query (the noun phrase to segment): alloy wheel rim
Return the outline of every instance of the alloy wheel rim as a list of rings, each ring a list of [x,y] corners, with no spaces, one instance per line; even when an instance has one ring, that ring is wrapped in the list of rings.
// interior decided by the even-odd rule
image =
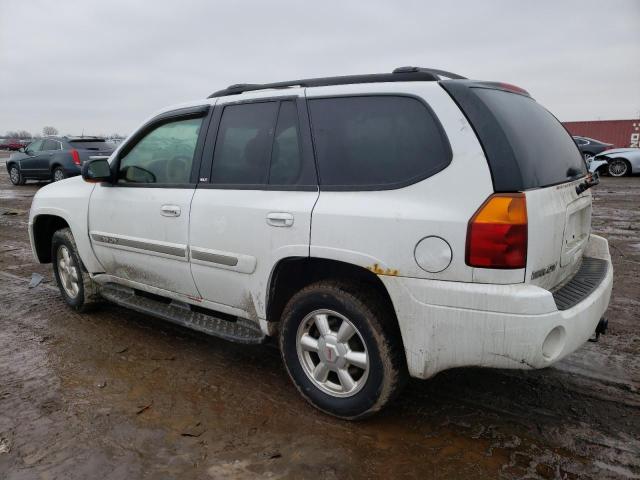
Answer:
[[[63,245],[58,248],[57,257],[58,273],[63,287],[66,293],[69,297],[74,298],[79,294],[79,274],[78,267],[74,259],[69,250],[66,246]]]
[[[61,170],[57,169],[59,170],[55,170],[54,175],[54,179],[55,181],[59,181],[64,179],[64,174]]]
[[[306,375],[315,386],[325,393],[335,397],[351,397],[360,391],[366,383],[369,373],[370,364],[368,351],[362,335],[351,321],[346,317],[334,311],[326,309],[321,309],[309,313],[301,322],[297,332],[296,347],[299,361]]]
[[[617,176],[621,176],[625,174],[627,170],[627,168],[626,164],[622,161],[613,161],[609,166],[609,170],[612,175]]]
[[[17,184],[19,181],[19,172],[17,168],[16,167],[12,167],[10,171],[10,178],[12,182],[12,183]]]

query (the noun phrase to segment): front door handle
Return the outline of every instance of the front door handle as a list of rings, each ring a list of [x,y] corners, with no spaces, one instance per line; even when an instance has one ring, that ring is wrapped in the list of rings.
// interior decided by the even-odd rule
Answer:
[[[163,216],[172,217],[176,217],[180,216],[181,212],[181,210],[179,206],[175,205],[163,205],[161,208],[161,215]]]
[[[268,224],[275,227],[291,227],[294,222],[294,217],[292,214],[285,212],[272,212],[267,215],[266,219]]]

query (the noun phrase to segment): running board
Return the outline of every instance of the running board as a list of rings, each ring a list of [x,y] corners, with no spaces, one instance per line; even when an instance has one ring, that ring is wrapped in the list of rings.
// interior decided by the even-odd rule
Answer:
[[[230,341],[246,344],[259,344],[264,342],[266,337],[255,322],[241,318],[229,316],[208,310],[203,314],[204,309],[154,295],[150,295],[124,286],[112,283],[108,283],[100,287],[100,295],[107,300],[121,306],[141,313],[148,314],[185,327]],[[228,321],[220,317],[229,317]],[[167,304],[159,299],[166,300]],[[199,311],[194,311],[195,307]]]

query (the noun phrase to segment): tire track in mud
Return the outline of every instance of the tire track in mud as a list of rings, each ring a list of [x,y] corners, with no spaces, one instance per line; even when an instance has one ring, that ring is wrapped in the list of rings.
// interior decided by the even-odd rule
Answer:
[[[243,478],[264,469],[287,476],[303,471],[294,463],[302,458],[304,466],[317,443],[329,438],[341,447],[330,455],[326,477],[357,478],[351,458],[361,458],[359,468],[370,476],[425,471],[456,475],[463,471],[487,479],[496,474],[509,479],[528,473],[551,478],[559,472],[566,476],[621,477],[639,471],[640,446],[633,438],[617,434],[602,424],[582,421],[586,402],[626,417],[636,410],[613,395],[587,401],[582,391],[589,388],[577,376],[554,370],[527,372],[464,369],[445,373],[428,382],[413,381],[405,394],[390,410],[366,425],[344,424],[309,410],[288,385],[276,351],[265,346],[250,351],[110,306],[89,316],[74,314],[61,304],[55,286],[44,284],[31,291],[27,287],[28,279],[2,272],[0,278],[9,288],[0,295],[1,365],[11,364],[0,394],[2,410],[13,414],[1,417],[0,430],[12,445],[13,463],[6,465],[7,470],[61,476],[84,470],[73,460],[81,457],[91,472],[111,469],[115,460],[129,464],[119,472],[128,475],[150,471]],[[161,456],[150,450],[167,448],[166,437],[207,440],[206,445],[197,445],[195,451],[208,460],[196,467],[180,460],[167,471]],[[126,346],[126,364],[135,363],[133,376],[128,366],[109,366]],[[181,435],[199,422],[207,430],[194,438]],[[433,454],[434,463],[417,467],[414,458]],[[233,433],[238,423],[255,429],[252,435]],[[199,374],[183,374],[183,382],[171,381],[183,368]],[[394,453],[382,463],[374,458],[389,449]],[[179,449],[179,458],[194,460],[194,454]],[[295,435],[306,430],[324,431],[324,435]],[[139,417],[134,413],[144,404],[152,407]],[[290,464],[273,469],[285,454]],[[210,428],[225,441],[206,437]],[[256,361],[262,364],[260,375],[255,376]],[[288,451],[282,444],[294,443],[295,450]],[[208,403],[218,415],[205,412]],[[268,421],[278,411],[279,422]],[[114,390],[104,398],[98,396],[106,390]],[[336,457],[351,467],[341,467]],[[104,390],[95,386],[106,382]],[[147,445],[135,440],[139,435]],[[174,422],[162,417],[173,415]]]

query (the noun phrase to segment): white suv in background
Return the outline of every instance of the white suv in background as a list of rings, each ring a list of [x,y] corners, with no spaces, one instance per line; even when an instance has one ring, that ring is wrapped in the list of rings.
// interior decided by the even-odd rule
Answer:
[[[607,241],[590,233],[593,181],[573,140],[559,122],[523,90],[508,84],[474,81],[440,70],[404,67],[392,73],[312,79],[261,85],[234,85],[203,100],[162,111],[147,121],[108,158],[94,158],[83,165],[83,176],[40,188],[31,208],[29,230],[36,259],[52,264],[63,298],[72,308],[83,310],[100,297],[224,339],[256,344],[277,337],[286,367],[299,392],[318,409],[350,420],[374,413],[391,400],[409,376],[426,379],[445,369],[466,366],[530,369],[547,367],[577,349],[596,331],[603,331],[613,275]]]

